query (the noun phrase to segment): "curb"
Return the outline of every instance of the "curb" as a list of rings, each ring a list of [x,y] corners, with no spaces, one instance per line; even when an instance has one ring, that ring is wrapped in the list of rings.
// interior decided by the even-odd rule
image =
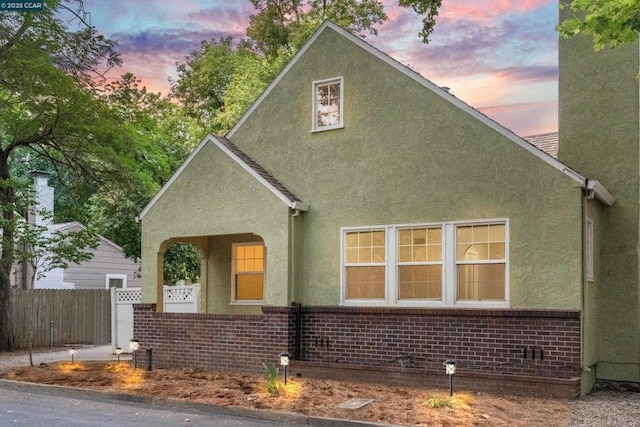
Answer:
[[[266,411],[262,410],[192,402],[185,400],[128,394],[46,384],[42,384],[10,380],[0,379],[0,389],[6,389],[28,393],[60,396],[77,399],[90,400],[101,399],[106,401],[110,400],[134,404],[140,404],[171,409],[179,409],[196,411],[200,413],[233,416],[238,417],[319,427],[402,427],[398,425],[310,416],[292,413]]]

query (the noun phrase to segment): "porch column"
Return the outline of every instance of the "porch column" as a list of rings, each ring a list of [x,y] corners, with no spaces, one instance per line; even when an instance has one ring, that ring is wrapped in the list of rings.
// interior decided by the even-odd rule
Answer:
[[[164,252],[158,252],[156,260],[156,281],[155,279],[156,287],[156,312],[164,312],[164,285],[163,276],[164,256]]]

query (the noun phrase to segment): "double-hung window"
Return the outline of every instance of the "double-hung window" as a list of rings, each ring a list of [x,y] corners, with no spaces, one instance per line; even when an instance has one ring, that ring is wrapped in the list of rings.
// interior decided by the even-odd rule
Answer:
[[[344,127],[343,116],[343,103],[344,99],[343,92],[343,77],[329,79],[313,82],[313,102],[312,125],[312,131],[319,131],[335,129]]]
[[[256,303],[264,301],[264,292],[265,248],[263,242],[251,242],[249,243],[237,243],[233,245],[232,276],[232,300],[236,303]]]
[[[434,224],[400,225],[348,228],[342,229],[343,253],[342,290],[342,303],[348,305],[447,306],[481,306],[508,307],[508,225],[506,220],[489,220],[491,221],[451,222]]]
[[[385,296],[386,242],[385,229],[373,229],[375,230],[355,231],[346,234],[345,260],[345,278],[346,282],[345,293],[347,299],[372,300],[384,300]]]

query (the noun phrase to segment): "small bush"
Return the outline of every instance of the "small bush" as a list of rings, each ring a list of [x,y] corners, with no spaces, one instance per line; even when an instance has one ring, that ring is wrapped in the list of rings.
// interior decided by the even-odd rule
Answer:
[[[453,408],[452,400],[447,397],[435,396],[430,396],[425,400],[424,405],[428,406],[435,409],[444,408]]]
[[[263,362],[263,367],[267,375],[267,390],[270,394],[274,395],[278,395],[279,393],[278,379],[279,375],[279,368],[273,365],[268,364],[267,362]]]

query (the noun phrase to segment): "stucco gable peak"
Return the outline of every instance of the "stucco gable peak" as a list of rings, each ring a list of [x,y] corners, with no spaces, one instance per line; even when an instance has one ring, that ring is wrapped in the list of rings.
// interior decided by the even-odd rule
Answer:
[[[226,137],[218,136],[209,133],[199,144],[148,204],[136,218],[139,222],[188,166],[191,162],[207,144],[214,144],[267,188],[290,208],[295,210],[308,211],[308,204],[302,201],[265,169],[241,150]]]
[[[388,55],[333,22],[326,20],[321,25],[254,103],[227,134],[226,138],[232,138],[235,133],[297,62],[315,42],[318,37],[325,31],[333,31],[340,35],[372,55],[383,61],[403,74],[468,114],[530,153],[586,188],[587,179],[571,168],[529,142],[525,139],[469,105],[449,92],[448,88],[440,87],[407,66],[402,64]]]
[[[225,137],[212,135],[210,134],[211,141],[217,146],[257,180],[267,188],[290,208],[305,211],[309,208],[306,204],[265,169],[235,145],[232,141]]]

